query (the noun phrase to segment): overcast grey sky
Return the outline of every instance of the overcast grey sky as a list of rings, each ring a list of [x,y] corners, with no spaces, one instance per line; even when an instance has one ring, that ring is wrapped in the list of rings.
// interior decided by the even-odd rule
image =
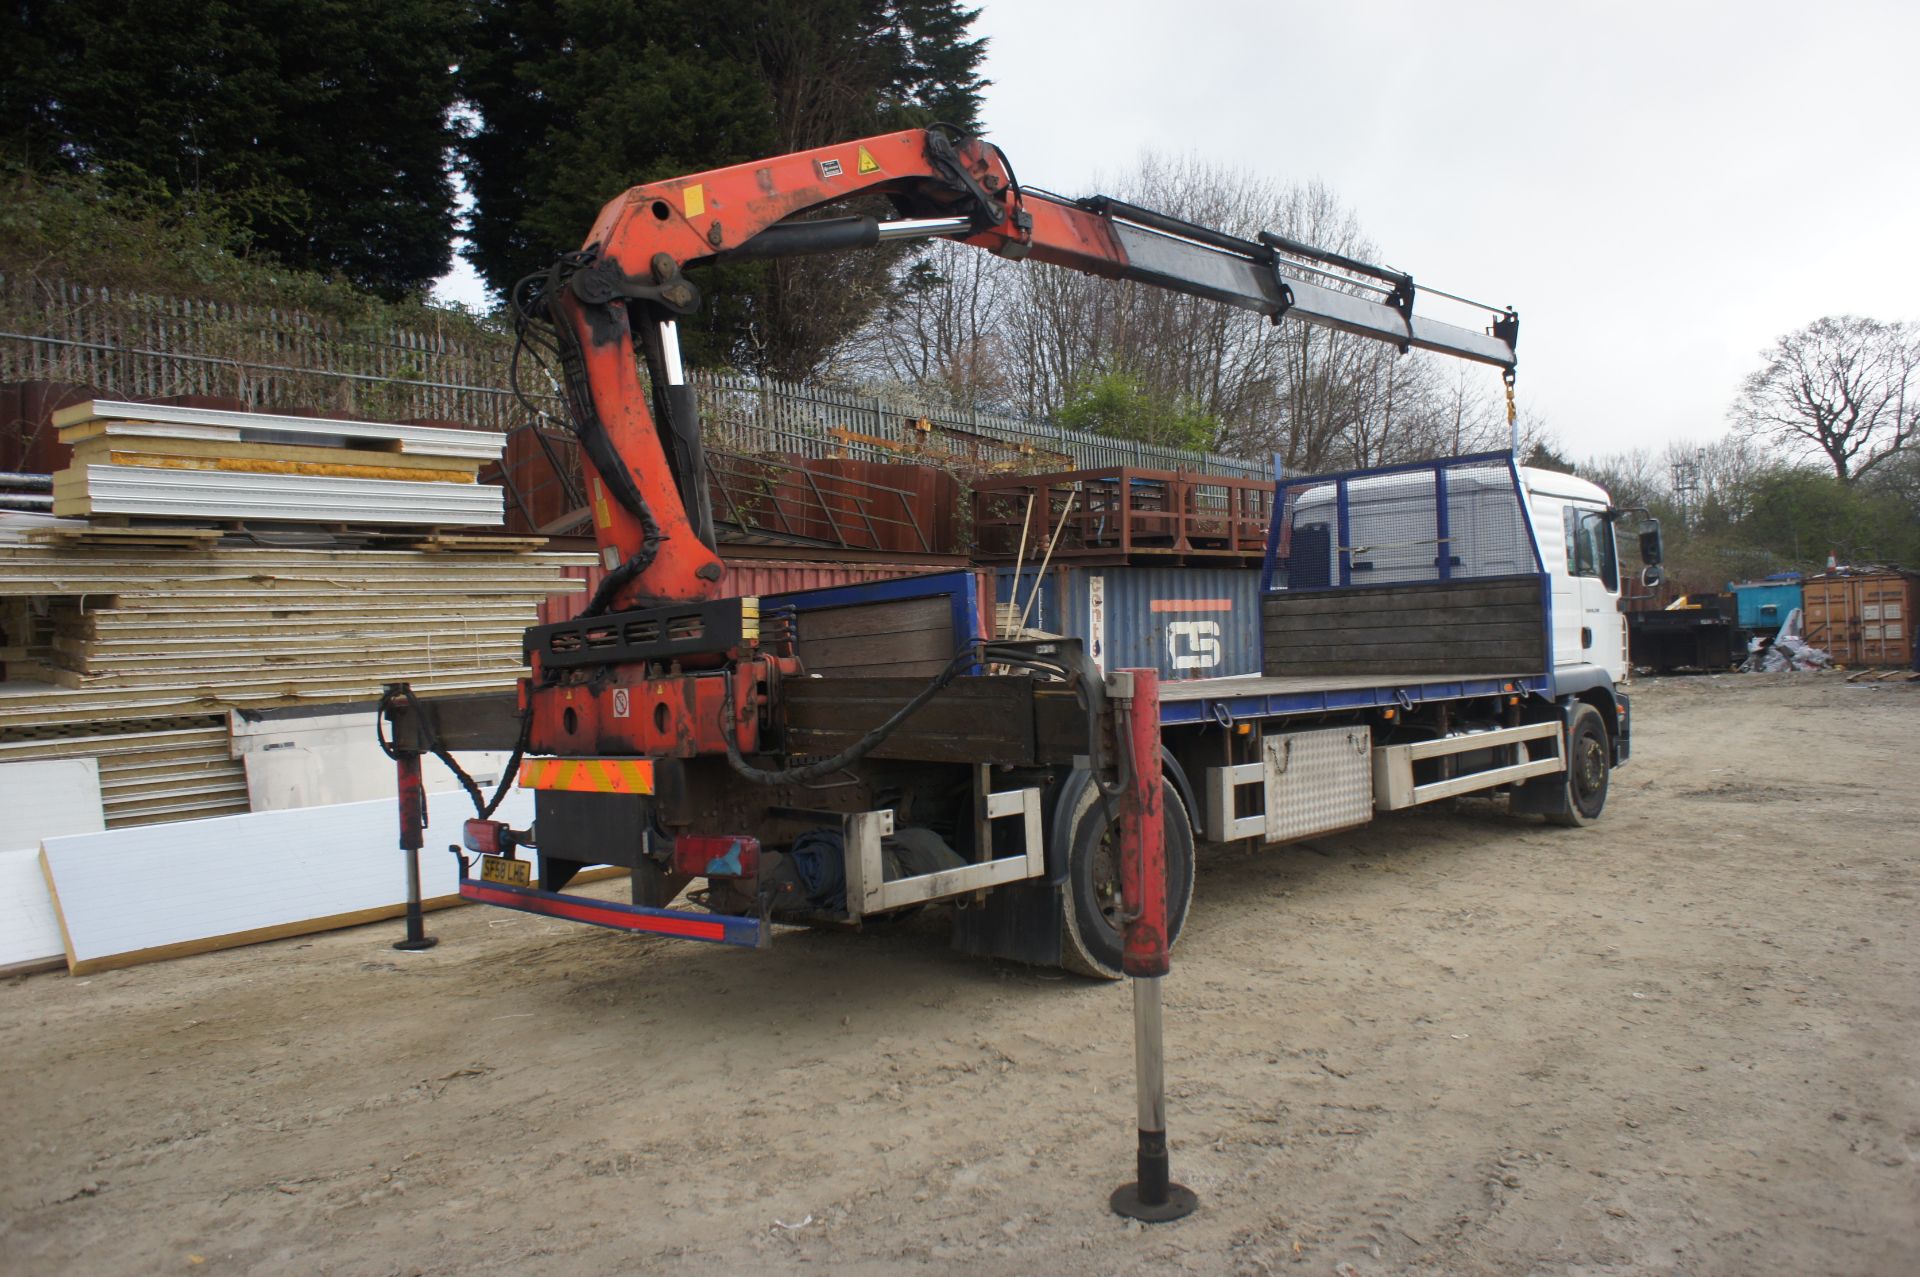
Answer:
[[[1384,261],[1433,286],[1520,309],[1520,401],[1550,424],[1562,450],[1579,457],[1717,436],[1738,383],[1773,338],[1827,314],[1858,313],[1888,320],[1920,318],[1920,120],[1916,120],[1920,7],[1914,0],[1666,0],[1266,0],[986,0],[975,31],[988,37],[986,123],[1024,181],[1076,196],[1155,150],[1243,167],[1280,182],[1323,180],[1355,211]],[[466,270],[441,295],[478,300],[479,288]]]
[[[1719,435],[1738,382],[1773,338],[1829,313],[1860,313],[1888,320],[1920,318],[1920,73],[1920,3],[1902,3],[1452,0],[1184,0],[987,0],[975,29],[990,38],[985,121],[1024,181],[1076,196],[1152,149],[1241,166],[1279,181],[1323,180],[1355,211],[1386,262],[1434,285],[1521,311],[1519,394],[1576,457]]]

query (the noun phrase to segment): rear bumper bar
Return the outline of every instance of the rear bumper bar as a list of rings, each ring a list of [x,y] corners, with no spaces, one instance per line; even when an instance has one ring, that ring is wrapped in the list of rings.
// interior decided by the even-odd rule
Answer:
[[[462,874],[459,883],[459,895],[466,900],[622,931],[651,933],[704,942],[751,948],[767,947],[769,930],[756,918],[645,907],[575,895],[484,882]]]

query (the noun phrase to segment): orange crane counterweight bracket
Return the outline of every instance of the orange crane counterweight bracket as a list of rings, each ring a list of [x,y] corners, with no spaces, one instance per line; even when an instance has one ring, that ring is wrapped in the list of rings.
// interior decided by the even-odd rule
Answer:
[[[701,293],[684,271],[705,264],[849,250],[899,240],[943,237],[993,252],[1220,301],[1278,320],[1288,316],[1410,349],[1437,351],[1512,371],[1519,323],[1514,310],[1465,302],[1489,313],[1481,331],[1416,315],[1413,277],[1265,232],[1251,241],[1106,197],[1071,200],[1021,187],[998,146],[936,130],[907,130],[639,186],[604,206],[582,251],[567,254],[529,290],[521,319],[549,323],[574,429],[594,473],[587,477],[594,527],[608,574],[586,613],[711,599],[718,593],[721,567],[715,550],[697,415],[680,357],[676,319],[697,310]],[[803,215],[860,197],[889,197],[899,217]],[[644,355],[653,387],[649,396],[636,363]]]

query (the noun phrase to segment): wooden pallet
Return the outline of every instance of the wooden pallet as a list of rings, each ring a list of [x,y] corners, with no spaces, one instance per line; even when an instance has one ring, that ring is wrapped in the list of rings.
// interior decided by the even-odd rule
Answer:
[[[50,527],[28,528],[23,535],[31,543],[71,546],[182,548],[208,548],[228,534],[224,528],[176,524],[127,524],[95,522],[82,527]]]
[[[1901,668],[1891,668],[1865,667],[1848,674],[1845,679],[1847,683],[1905,681],[1920,681],[1920,673]]]
[[[427,535],[411,534],[393,537],[395,548],[414,549],[429,552],[483,552],[525,554],[542,549],[548,544],[548,538],[543,536],[493,536],[478,534],[435,532]]]

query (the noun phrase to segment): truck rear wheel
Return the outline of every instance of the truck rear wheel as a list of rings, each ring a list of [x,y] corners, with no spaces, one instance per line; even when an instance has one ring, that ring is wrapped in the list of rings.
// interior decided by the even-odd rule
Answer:
[[[1116,837],[1107,807],[1094,787],[1089,785],[1080,801],[1073,824],[1066,889],[1060,893],[1063,922],[1061,965],[1072,972],[1099,979],[1120,979],[1123,942]],[[1190,817],[1171,776],[1163,778],[1164,833],[1168,878],[1169,944],[1177,942],[1191,904],[1194,876],[1194,841]]]
[[[1603,717],[1594,706],[1581,702],[1576,704],[1567,732],[1567,802],[1564,810],[1546,816],[1549,823],[1569,827],[1581,827],[1598,819],[1606,802],[1610,776],[1611,748]]]

